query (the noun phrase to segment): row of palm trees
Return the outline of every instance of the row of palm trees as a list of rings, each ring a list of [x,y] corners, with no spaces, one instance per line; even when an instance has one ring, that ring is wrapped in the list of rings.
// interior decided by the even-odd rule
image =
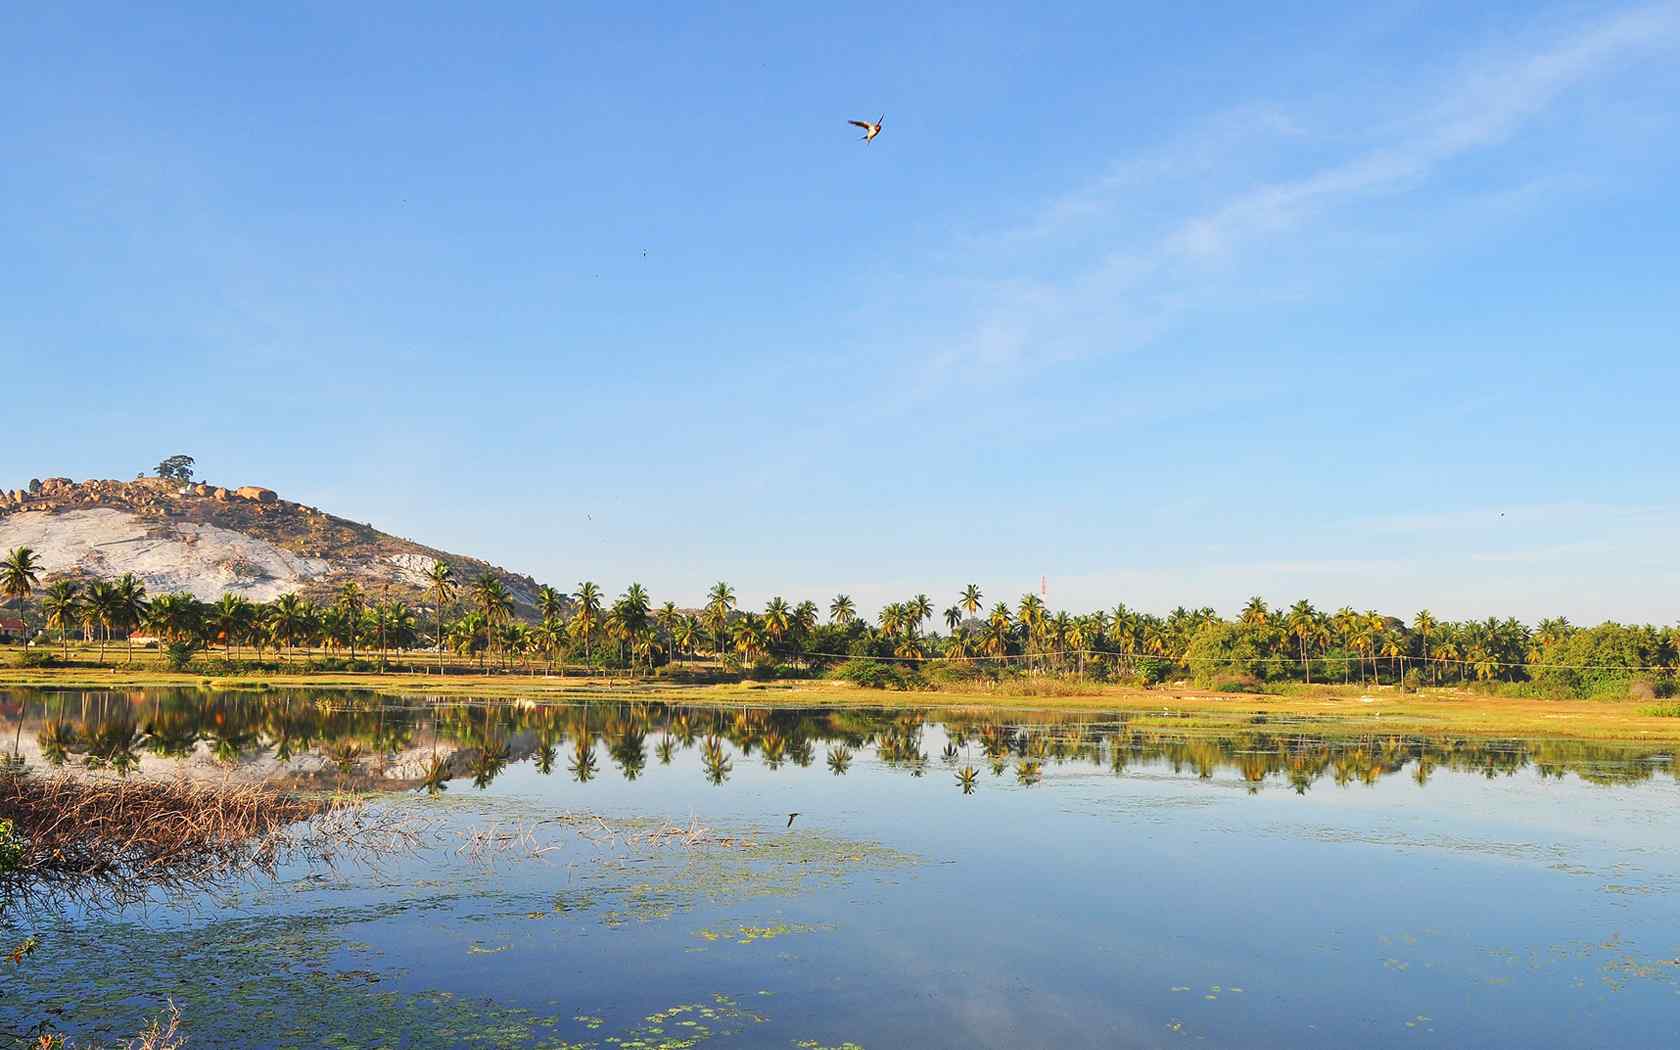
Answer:
[[[583,580],[569,593],[544,585],[535,593],[535,623],[517,617],[513,596],[499,578],[489,572],[463,582],[448,563],[436,560],[426,576],[432,614],[430,638],[441,664],[445,650],[502,663],[570,660],[652,670],[657,663],[706,653],[738,662],[795,661],[809,666],[845,657],[1018,667],[1038,672],[1088,674],[1092,669],[1151,678],[1181,670],[1230,669],[1269,679],[1401,679],[1412,668],[1434,680],[1521,681],[1580,666],[1643,668],[1671,676],[1680,662],[1680,629],[1608,624],[1583,631],[1560,616],[1529,627],[1513,619],[1451,622],[1423,609],[1407,621],[1370,610],[1321,611],[1305,599],[1277,609],[1256,596],[1230,621],[1208,608],[1176,608],[1165,617],[1117,606],[1081,615],[1050,610],[1036,593],[987,607],[981,587],[969,583],[939,615],[945,634],[926,631],[937,607],[926,593],[883,605],[872,624],[863,621],[851,596],[839,593],[828,603],[826,623],[815,602],[772,597],[761,612],[741,609],[734,587],[724,581],[711,586],[700,609],[686,611],[669,601],[657,606],[638,582],[610,601],[597,583]],[[147,599],[142,582],[130,575],[85,586],[61,580],[47,587],[39,604],[47,625],[65,638],[78,626],[89,640],[149,627],[163,639],[283,649],[319,644],[348,651],[406,649],[421,641],[417,613],[401,601],[372,601],[355,581],[346,583],[324,604],[291,593],[262,605],[229,594],[208,606],[183,593]],[[18,548],[0,562],[0,596],[20,604],[38,587],[38,562],[29,548]]]

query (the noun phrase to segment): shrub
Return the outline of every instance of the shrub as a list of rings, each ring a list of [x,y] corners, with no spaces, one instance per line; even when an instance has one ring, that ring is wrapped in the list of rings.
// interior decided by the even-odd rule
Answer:
[[[1629,687],[1628,694],[1630,699],[1647,702],[1655,700],[1658,696],[1655,684],[1648,680],[1640,679],[1632,682]]]
[[[1166,660],[1152,657],[1145,657],[1138,660],[1136,666],[1136,676],[1142,685],[1147,686],[1155,685],[1168,680],[1174,669],[1172,663]]]
[[[1215,691],[1223,693],[1262,693],[1264,689],[1263,684],[1251,676],[1245,675],[1227,675],[1216,676],[1212,686]]]
[[[346,657],[326,656],[310,661],[307,665],[307,671],[318,673],[361,672],[377,670],[377,661],[371,661],[358,658],[352,661]],[[492,664],[486,667],[493,672],[496,667]]]
[[[910,681],[897,666],[872,660],[854,659],[845,662],[828,673],[828,678],[850,682],[863,687],[879,689],[903,689],[908,687]]]
[[[1422,684],[1422,674],[1416,667],[1406,670],[1401,683],[1403,692],[1414,693],[1418,692]]]
[[[26,649],[20,653],[17,659],[17,666],[23,668],[48,668],[61,666],[61,662],[52,651],[40,649]]]
[[[165,663],[171,671],[181,672],[187,669],[198,650],[198,644],[191,640],[178,640],[169,643],[164,650]]]

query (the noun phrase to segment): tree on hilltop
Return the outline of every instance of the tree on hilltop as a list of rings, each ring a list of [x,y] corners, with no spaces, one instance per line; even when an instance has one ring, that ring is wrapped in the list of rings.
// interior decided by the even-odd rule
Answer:
[[[193,476],[195,460],[191,455],[177,454],[168,457],[160,462],[156,469],[157,476],[163,479],[190,482]]]

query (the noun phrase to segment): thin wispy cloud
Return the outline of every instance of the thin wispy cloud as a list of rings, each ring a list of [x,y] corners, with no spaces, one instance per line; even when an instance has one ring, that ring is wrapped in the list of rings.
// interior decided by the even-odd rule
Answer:
[[[1537,53],[1494,58],[1465,74],[1416,120],[1418,127],[1395,142],[1378,147],[1306,177],[1260,187],[1207,214],[1197,216],[1168,238],[1166,246],[1193,256],[1224,255],[1241,249],[1253,240],[1293,228],[1328,209],[1359,199],[1414,187],[1456,157],[1505,142],[1572,87],[1644,55],[1654,55],[1672,46],[1680,32],[1680,6],[1663,5],[1614,16]]]
[[[1175,143],[1118,160],[1089,183],[1052,196],[1018,224],[964,248],[965,257],[989,259],[1006,277],[969,280],[974,306],[965,330],[927,360],[923,383],[936,387],[955,374],[999,375],[1017,367],[1090,354],[1135,349],[1159,339],[1198,306],[1218,306],[1223,296],[1248,293],[1240,267],[1270,257],[1277,247],[1307,244],[1333,222],[1342,238],[1357,230],[1366,217],[1352,214],[1358,206],[1420,194],[1463,229],[1463,192],[1441,185],[1459,161],[1517,142],[1573,92],[1637,64],[1672,52],[1680,41],[1680,4],[1666,3],[1616,13],[1557,31],[1542,39],[1468,57],[1419,96],[1416,90],[1365,102],[1360,111],[1309,120],[1278,104],[1244,104]],[[1315,164],[1302,174],[1241,185],[1240,172],[1298,164],[1277,150],[1311,145]],[[1477,187],[1492,209],[1510,211],[1511,190],[1534,186],[1533,172],[1512,171],[1505,186]],[[1036,276],[1021,271],[1024,250],[1046,260]],[[1200,195],[1185,190],[1201,181],[1216,182]],[[1547,185],[1565,186],[1554,174]]]

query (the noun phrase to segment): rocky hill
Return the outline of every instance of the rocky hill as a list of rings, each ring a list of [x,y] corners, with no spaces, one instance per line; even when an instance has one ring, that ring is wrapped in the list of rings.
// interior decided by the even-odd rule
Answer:
[[[356,580],[374,597],[385,595],[418,603],[425,593],[425,574],[435,560],[450,563],[462,585],[487,571],[500,577],[525,613],[535,601],[536,582],[473,558],[436,550],[280,497],[260,486],[229,487],[154,478],[125,481],[51,478],[14,491],[0,489],[0,552],[19,546],[34,548],[49,579],[113,577],[129,571],[143,579],[152,594],[184,590],[208,601],[230,592],[263,602],[290,591],[322,599],[348,580]]]

